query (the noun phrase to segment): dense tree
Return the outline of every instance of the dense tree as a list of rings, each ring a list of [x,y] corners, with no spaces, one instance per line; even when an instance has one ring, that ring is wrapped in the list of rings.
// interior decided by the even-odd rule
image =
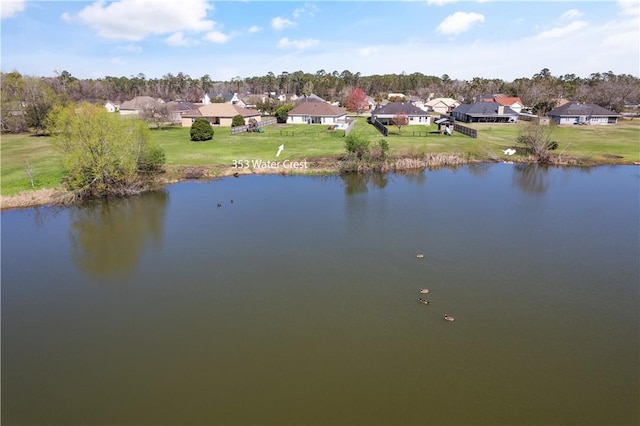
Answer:
[[[138,193],[148,187],[150,177],[159,170],[164,162],[164,152],[151,142],[148,125],[144,121],[136,119],[123,120],[119,117],[108,113],[103,107],[84,103],[63,107],[57,106],[48,116],[48,125],[53,137],[53,145],[63,156],[63,163],[67,172],[65,183],[75,200],[116,195],[120,196]]]
[[[359,115],[363,112],[367,110],[369,105],[367,101],[365,92],[361,88],[356,88],[351,91],[347,97],[345,103],[346,108],[350,111],[355,112]]]
[[[204,141],[213,139],[214,132],[213,128],[210,123],[208,119],[204,117],[199,117],[193,122],[190,131],[190,136],[192,141]]]
[[[358,88],[380,100],[386,98],[388,93],[399,92],[409,96],[418,96],[424,99],[436,97],[450,97],[466,102],[472,102],[484,95],[499,93],[520,97],[525,105],[542,112],[561,98],[596,104],[617,111],[623,111],[625,104],[640,103],[640,78],[630,75],[616,75],[611,71],[594,73],[584,78],[571,74],[555,77],[547,67],[531,76],[519,78],[509,82],[498,79],[478,77],[468,80],[453,79],[447,74],[437,77],[416,72],[409,74],[376,74],[365,76],[347,70],[330,72],[322,69],[310,74],[300,70],[292,72],[283,71],[279,76],[270,71],[267,75],[242,78],[237,76],[228,81],[214,81],[209,75],[193,78],[182,72],[166,74],[159,78],[149,78],[141,73],[127,77],[108,76],[102,79],[77,79],[69,71],[65,70],[52,77],[23,77],[17,72],[2,74],[2,130],[7,131],[24,131],[26,127],[26,107],[30,105],[30,115],[38,121],[41,109],[27,98],[23,83],[26,78],[33,78],[44,85],[36,92],[47,86],[55,93],[60,101],[78,101],[84,99],[122,101],[141,95],[149,96],[167,101],[176,100],[200,102],[204,93],[247,92],[262,96],[269,92],[303,95],[314,92],[326,100],[346,104],[347,97],[354,89]],[[261,110],[273,114],[278,106],[275,102],[264,101]],[[224,102],[221,97],[212,102]]]
[[[245,121],[244,117],[240,114],[236,114],[232,119],[232,121],[231,126],[234,127],[244,126],[245,125]]]
[[[288,114],[295,106],[290,104],[286,104],[281,106],[276,109],[274,114],[276,118],[279,123],[286,123],[288,118]]]

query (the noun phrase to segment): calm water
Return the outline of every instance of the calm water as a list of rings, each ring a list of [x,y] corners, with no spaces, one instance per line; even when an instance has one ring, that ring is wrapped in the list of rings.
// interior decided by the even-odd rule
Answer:
[[[418,425],[638,425],[640,421],[640,168],[628,166],[575,169],[547,169],[499,164],[403,175],[376,176],[367,178],[254,176],[204,183],[186,182],[147,196],[59,210],[44,208],[2,212],[2,425],[206,425],[301,424]],[[416,302],[421,287],[431,288],[428,307]],[[442,320],[445,313],[456,317],[453,323]]]

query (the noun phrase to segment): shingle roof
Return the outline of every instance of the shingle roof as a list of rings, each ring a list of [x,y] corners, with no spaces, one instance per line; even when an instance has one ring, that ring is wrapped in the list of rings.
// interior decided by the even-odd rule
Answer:
[[[156,106],[159,102],[155,99],[149,96],[138,96],[130,100],[123,102],[120,107],[121,110],[141,110],[148,107],[152,106]]]
[[[371,114],[372,116],[391,115],[395,115],[399,113],[403,113],[409,116],[425,116],[429,114],[421,109],[410,103],[391,102],[383,106],[376,108]]]
[[[311,101],[303,102],[299,104],[288,113],[289,116],[294,115],[324,116],[341,116],[346,114],[346,111],[340,107],[331,105],[331,104],[325,102]]]
[[[516,116],[519,114],[510,108],[511,107],[501,105],[495,101],[493,102],[478,102],[471,104],[462,104],[455,108],[452,112],[458,113],[462,113],[471,116],[479,117],[484,116],[494,116],[498,115],[498,108],[502,106],[504,109],[503,116]]]
[[[575,102],[569,102],[548,112],[546,116],[607,116],[607,117],[620,115],[614,112],[595,104],[586,104]]]
[[[459,105],[459,102],[451,98],[436,98],[432,100],[425,103],[426,106],[430,106],[432,107],[437,105],[441,103],[448,107],[451,106],[455,105]]]
[[[190,111],[187,113],[183,114],[183,117],[198,117],[202,116],[207,117],[231,118],[239,114],[245,117],[259,116],[260,112],[256,110],[239,107],[240,106],[224,103],[214,103],[202,106],[195,110]]]

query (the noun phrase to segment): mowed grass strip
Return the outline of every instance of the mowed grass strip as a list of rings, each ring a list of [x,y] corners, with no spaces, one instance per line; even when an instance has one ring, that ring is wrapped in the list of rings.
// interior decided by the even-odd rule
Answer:
[[[344,130],[329,131],[325,125],[299,125],[277,124],[264,127],[264,133],[244,133],[231,136],[229,127],[216,127],[213,140],[203,142],[191,142],[189,128],[173,127],[151,131],[152,137],[165,151],[168,166],[210,166],[218,169],[232,168],[235,161],[296,161],[335,158],[344,154]],[[435,125],[427,126],[421,125],[403,126],[399,132],[397,127],[389,126],[389,135],[386,139],[390,148],[390,155],[396,157],[418,157],[433,153],[457,154],[475,160],[486,160],[498,158],[510,158],[501,151],[515,146],[522,127],[530,123],[520,122],[516,124],[463,124],[478,130],[478,138],[474,139],[456,132],[451,136],[440,135]],[[64,173],[60,155],[52,148],[50,137],[38,137],[27,135],[2,135],[0,142],[1,171],[0,192],[4,196],[17,194],[27,190],[60,187]],[[552,126],[551,139],[559,144],[556,153],[579,158],[592,163],[630,163],[640,161],[640,120],[621,120],[619,124],[610,126]],[[358,117],[352,131],[364,134],[374,146],[378,140],[385,138],[363,117]],[[27,162],[30,166],[34,180],[33,189],[26,169]],[[282,144],[284,149],[279,157],[275,155]]]

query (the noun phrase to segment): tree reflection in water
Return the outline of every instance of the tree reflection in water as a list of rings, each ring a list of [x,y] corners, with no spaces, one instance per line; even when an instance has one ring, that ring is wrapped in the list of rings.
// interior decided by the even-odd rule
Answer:
[[[514,170],[513,179],[514,184],[524,192],[536,195],[543,195],[548,189],[550,184],[548,174],[549,167],[533,163],[519,163],[514,165],[513,170]]]
[[[160,245],[164,226],[164,218],[168,197],[166,192],[160,191],[134,197],[96,201],[83,205],[71,211],[70,215],[71,223],[69,235],[73,259],[78,268],[95,278],[103,278],[126,275],[134,270],[148,244]]]

